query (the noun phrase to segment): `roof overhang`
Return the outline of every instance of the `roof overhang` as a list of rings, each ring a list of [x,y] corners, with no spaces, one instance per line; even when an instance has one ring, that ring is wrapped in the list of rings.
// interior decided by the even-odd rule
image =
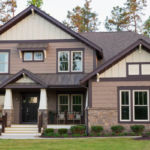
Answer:
[[[90,73],[82,79],[80,81],[81,84],[84,84],[86,82],[98,73],[102,73],[118,62],[125,57],[131,53],[136,50],[136,48],[140,46],[140,45],[145,48],[146,51],[150,52],[150,44],[145,41],[146,40],[140,39],[138,40],[134,43],[130,45],[130,46],[123,50],[114,57],[110,59],[103,64],[92,72]]]
[[[102,48],[97,45],[91,41],[79,34],[75,32],[58,21],[38,8],[32,5],[30,5],[30,6],[17,15],[11,19],[6,23],[2,26],[0,28],[0,34],[4,33],[5,31],[9,29],[23,19],[29,15],[32,14],[33,11],[39,15],[44,18],[48,21],[52,23],[61,29],[75,38],[85,44],[90,47],[94,50],[98,51],[101,58],[103,58],[103,55]]]

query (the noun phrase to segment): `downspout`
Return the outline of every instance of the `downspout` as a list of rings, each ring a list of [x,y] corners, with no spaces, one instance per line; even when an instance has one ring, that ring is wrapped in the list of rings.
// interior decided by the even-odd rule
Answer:
[[[87,91],[86,92],[86,101],[85,108],[85,112],[86,120],[85,118],[86,131],[86,135],[88,135],[89,134],[88,129],[88,88],[86,86]]]

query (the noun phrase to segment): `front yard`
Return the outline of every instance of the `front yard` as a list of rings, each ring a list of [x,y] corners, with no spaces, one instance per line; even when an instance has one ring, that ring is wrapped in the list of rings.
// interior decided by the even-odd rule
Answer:
[[[150,148],[150,141],[139,141],[130,139],[122,138],[110,138],[104,139],[92,138],[90,139],[51,139],[27,140],[0,140],[0,150],[149,150]]]

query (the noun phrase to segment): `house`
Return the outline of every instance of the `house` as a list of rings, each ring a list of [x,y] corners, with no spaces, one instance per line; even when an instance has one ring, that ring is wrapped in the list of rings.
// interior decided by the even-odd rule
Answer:
[[[32,5],[13,18],[4,25],[0,27],[0,106],[4,115],[7,114],[7,126],[11,126],[15,124],[33,124],[37,125],[42,119],[42,127],[46,128],[50,125],[63,124],[84,124],[89,128],[93,125],[102,125],[108,131],[111,125],[122,124],[128,128],[132,124],[143,124],[148,128],[150,121],[149,115],[150,79],[150,39],[132,32],[92,32],[79,34],[66,27],[58,21],[36,7]]]

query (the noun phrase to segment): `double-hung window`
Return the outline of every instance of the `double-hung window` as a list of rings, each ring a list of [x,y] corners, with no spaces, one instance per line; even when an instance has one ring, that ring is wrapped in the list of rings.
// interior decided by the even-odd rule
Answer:
[[[9,53],[7,52],[0,52],[0,73],[8,73],[8,67],[9,57]]]
[[[69,51],[62,51],[58,52],[58,68],[59,72],[69,72]]]
[[[121,89],[120,94],[120,120],[123,121],[130,121],[131,119],[131,118],[130,112],[131,114],[130,110],[131,112],[130,107],[131,103],[130,98],[130,91],[126,90],[124,90],[122,91]]]
[[[139,90],[134,90],[133,93],[133,117],[134,121],[148,121],[149,119],[149,91],[147,90],[141,90],[137,91]]]
[[[58,111],[61,112],[68,112],[69,110],[69,95],[65,94],[60,94],[62,95],[58,95]]]
[[[82,67],[83,66],[82,61],[82,51],[72,51],[71,54],[71,62],[72,60],[71,65],[71,71],[74,72],[81,72],[83,70]]]
[[[69,50],[71,51],[59,51],[58,54],[58,72],[82,72],[83,70],[83,51],[77,51],[73,50],[75,51],[71,50],[73,51]]]

